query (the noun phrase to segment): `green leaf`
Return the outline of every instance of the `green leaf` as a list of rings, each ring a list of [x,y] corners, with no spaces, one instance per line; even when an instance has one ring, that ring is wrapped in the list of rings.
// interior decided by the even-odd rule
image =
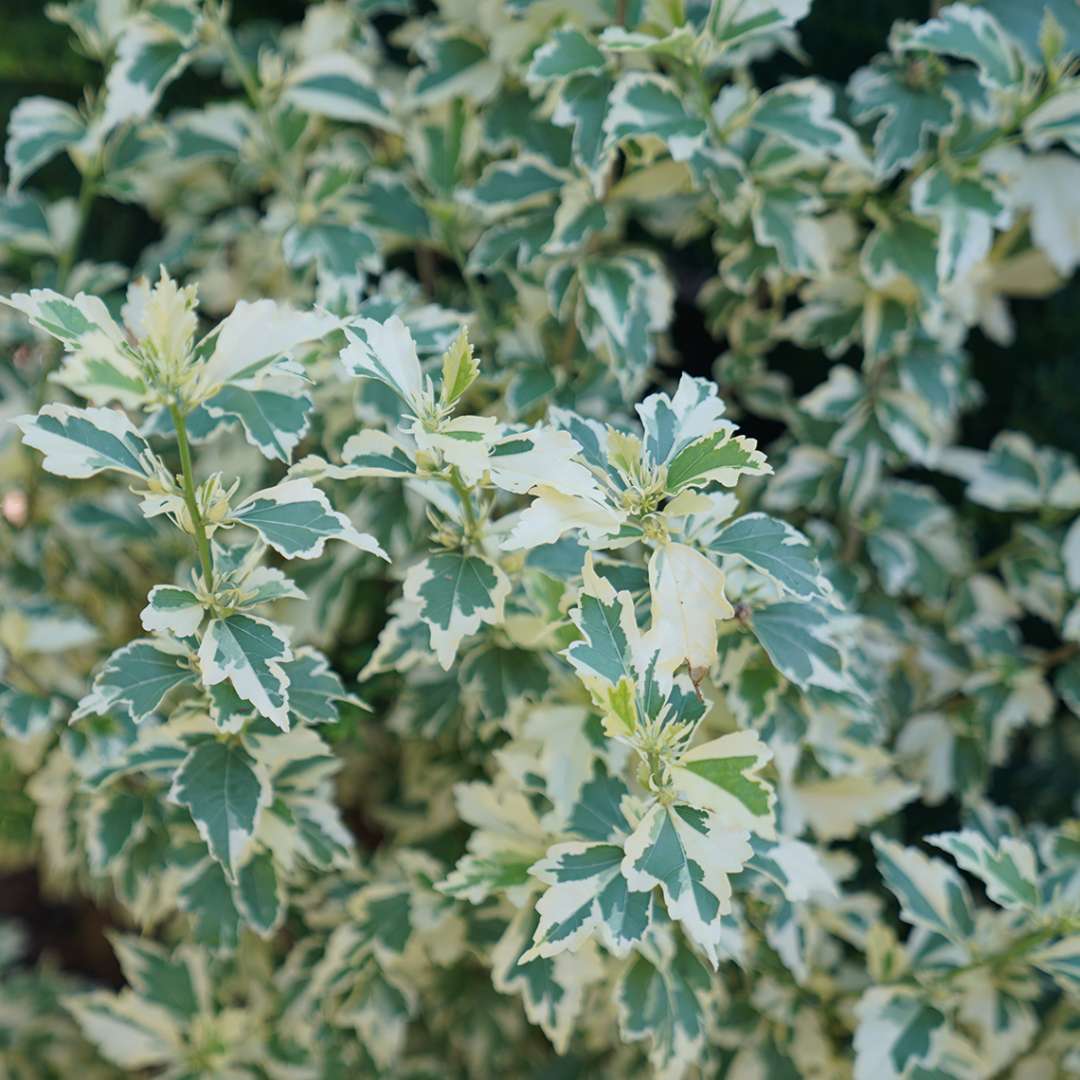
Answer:
[[[36,416],[19,416],[13,421],[23,434],[23,442],[45,454],[43,467],[55,475],[72,478],[86,478],[108,470],[120,472],[142,480],[154,474],[157,459],[144,439],[122,413],[108,408],[80,408],[59,404],[45,405]]]
[[[809,540],[800,532],[785,522],[762,513],[750,513],[743,516],[721,530],[709,544],[711,553],[724,556],[732,555],[744,560],[772,579],[786,592],[800,599],[826,598],[833,589],[821,571]]]
[[[324,493],[306,479],[292,479],[253,494],[232,512],[231,519],[256,530],[275,551],[287,558],[313,559],[321,555],[328,539],[339,539],[350,543],[359,549],[388,560],[388,556],[372,536],[357,531],[345,516],[332,509]]]
[[[412,91],[416,101],[430,107],[459,96],[477,99],[487,98],[498,84],[498,70],[489,58],[489,51],[485,43],[464,35],[450,32],[424,41],[420,49],[427,70],[413,72]]]
[[[115,994],[101,990],[66,997],[63,1004],[75,1019],[87,1039],[99,1048],[105,1058],[129,1073],[165,1066],[174,1060],[180,1028],[166,1016],[163,1025],[161,1013],[130,990]]]
[[[424,413],[426,404],[433,396],[430,381],[422,372],[415,342],[409,329],[398,316],[394,314],[384,322],[364,318],[350,323],[345,331],[349,343],[339,356],[348,375],[376,380],[396,393],[417,416]]]
[[[195,683],[195,673],[186,652],[157,640],[139,639],[113,652],[95,678],[91,692],[81,700],[72,718],[76,720],[86,716],[105,715],[114,709],[119,709],[137,723],[154,713],[168,694],[179,687]]]
[[[1074,933],[1032,953],[1030,960],[1037,967],[1051,976],[1065,992],[1075,998],[1080,995],[1080,933]]]
[[[583,640],[570,644],[565,655],[601,710],[608,733],[630,734],[638,723],[636,698],[637,657],[642,648],[632,599],[628,591],[616,592],[610,582],[596,574],[591,558],[587,556],[583,572],[583,585],[577,606],[570,611],[570,617]]]
[[[47,97],[32,96],[23,98],[11,110],[4,156],[8,171],[8,189],[13,192],[20,188],[25,179],[57,155],[79,142],[86,133],[86,125],[79,113],[69,105]]]
[[[477,632],[482,624],[497,625],[503,621],[503,606],[510,589],[509,580],[498,566],[484,558],[459,552],[444,552],[430,556],[410,569],[405,579],[404,594],[408,602],[419,604],[419,616],[429,627],[435,656],[444,669],[449,669],[462,638]]]
[[[230,880],[235,880],[238,868],[251,844],[261,812],[271,801],[271,787],[264,769],[240,742],[211,740],[196,745],[177,772],[169,792],[169,801],[188,808],[201,837]]]
[[[454,342],[444,354],[441,361],[442,378],[440,388],[440,402],[445,406],[454,405],[472,384],[479,374],[479,365],[473,354],[473,349],[469,341],[467,328],[463,326]]]
[[[243,700],[251,703],[258,712],[284,730],[288,730],[288,679],[280,664],[293,658],[287,641],[274,624],[247,614],[235,614],[227,617],[212,619],[205,632],[198,652],[203,684],[210,688],[228,679],[237,695]]]
[[[651,890],[656,885],[662,890],[668,915],[681,923],[687,934],[708,956],[715,968],[719,962],[718,946],[725,932],[721,917],[731,911],[731,886],[728,875],[739,872],[752,855],[746,832],[727,829],[716,814],[681,803],[668,805],[656,804],[648,811],[626,843],[622,872],[633,891]]]
[[[831,257],[828,238],[821,223],[815,215],[823,206],[818,196],[793,186],[777,186],[759,191],[752,212],[754,237],[760,245],[776,248],[781,265],[793,273],[817,277],[828,265]]]

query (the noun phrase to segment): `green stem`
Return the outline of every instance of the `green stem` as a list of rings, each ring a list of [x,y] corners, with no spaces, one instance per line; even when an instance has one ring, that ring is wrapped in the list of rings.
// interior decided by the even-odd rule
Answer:
[[[176,431],[181,463],[184,500],[193,524],[197,549],[206,588],[213,588],[213,568],[211,551],[203,520],[198,508],[195,493],[193,468],[186,426],[185,416],[176,405],[170,405],[169,409]]]
[[[448,480],[458,496],[463,508],[465,523],[466,536],[470,539],[476,535],[477,529],[477,521],[470,488],[465,484],[457,467],[452,465],[448,475]]]
[[[296,162],[290,158],[287,150],[282,144],[272,118],[269,113],[265,97],[256,77],[242,55],[227,22],[222,18],[217,25],[218,38],[229,66],[241,84],[250,105],[257,115],[276,161],[272,162],[272,167],[277,173],[295,205],[299,206],[303,197],[303,182]]]
[[[467,267],[467,258],[452,226],[448,226],[444,231],[444,238],[448,251],[456,264],[468,292],[471,304],[482,322],[485,335],[490,342],[494,340],[495,319],[483,291]]]
[[[232,34],[226,22],[222,19],[218,24],[218,36],[230,66],[240,82],[253,109],[261,114],[263,110],[263,104],[259,85],[239,50]]]
[[[96,193],[97,170],[89,169],[81,175],[77,204],[77,213],[74,229],[67,244],[58,256],[55,282],[56,292],[66,293],[67,282],[76,261]],[[56,342],[51,352],[46,358],[34,392],[33,413],[39,412],[45,403],[49,377],[63,355],[63,346]],[[27,501],[26,524],[30,524],[34,519],[38,493],[43,473],[42,459],[38,454],[31,452],[30,472],[27,482]]]
[[[58,292],[65,293],[68,278],[76,260],[84,231],[88,222],[91,207],[96,194],[96,186],[97,174],[89,170],[82,174],[78,196],[76,224],[69,242],[59,256],[57,265],[56,288]]]

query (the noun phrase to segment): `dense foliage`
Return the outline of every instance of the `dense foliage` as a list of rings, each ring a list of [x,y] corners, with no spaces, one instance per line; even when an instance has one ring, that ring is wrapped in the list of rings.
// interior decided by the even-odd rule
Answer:
[[[24,958],[23,927],[0,922],[0,1078],[562,1076],[956,1078],[1080,1075],[1080,469],[1070,454],[1005,430],[984,450],[960,444],[961,422],[983,399],[964,344],[973,329],[1004,343],[1014,332],[1009,300],[1053,293],[1080,264],[1080,9],[1071,0],[952,3],[922,23],[897,21],[876,57],[841,87],[814,75],[764,80],[770,58],[801,59],[797,28],[811,0],[362,0],[313,2],[294,26],[235,20],[222,0],[81,0],[48,8],[101,74],[78,107],[39,94],[12,110],[0,211],[0,481],[0,870],[34,866],[48,894],[98,906],[107,919],[123,985],[103,986]],[[161,227],[134,267],[87,258],[87,223],[105,207],[135,207]],[[33,186],[66,156],[78,191]],[[672,332],[688,297],[700,331]],[[679,280],[689,251],[708,279]],[[792,377],[790,359],[828,356]]]

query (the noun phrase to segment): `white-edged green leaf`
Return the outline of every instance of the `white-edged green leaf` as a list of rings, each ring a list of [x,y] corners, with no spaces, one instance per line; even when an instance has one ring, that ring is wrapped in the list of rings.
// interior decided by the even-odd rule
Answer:
[[[18,690],[0,682],[0,732],[12,739],[21,741],[31,739],[51,729],[58,718],[58,702],[49,697]]]
[[[201,624],[205,612],[197,595],[190,590],[174,586],[160,585],[152,588],[148,596],[148,603],[140,614],[142,625],[147,631],[168,633],[180,638],[192,636]]]
[[[530,83],[542,84],[551,80],[567,78],[581,73],[602,71],[606,66],[606,59],[603,52],[583,33],[575,27],[567,26],[558,29],[534,52],[525,79]]]
[[[210,1005],[211,989],[204,955],[189,947],[181,947],[171,955],[157,943],[132,935],[109,934],[110,941],[127,981],[141,998],[165,1009],[182,1022],[188,1022]]]
[[[590,541],[599,542],[618,533],[626,518],[625,512],[608,505],[606,501],[567,493],[546,484],[539,484],[529,492],[535,497],[529,507],[521,513],[502,546],[508,550],[536,547],[556,542],[568,532],[579,529]]]
[[[200,345],[200,352],[213,348],[201,372],[201,381],[208,398],[216,393],[223,384],[259,370],[303,343],[319,339],[341,326],[341,320],[327,313],[297,310],[268,299],[253,302],[239,301],[232,311]]]
[[[127,1071],[137,1071],[164,1066],[176,1060],[183,1052],[182,1026],[162,1007],[151,1004],[132,991],[125,990],[116,995],[103,989],[64,998],[64,1006],[75,1018],[85,1036],[100,1049],[106,1059]]]
[[[567,1050],[572,1032],[580,1019],[587,986],[601,977],[603,968],[594,950],[583,948],[574,953],[564,952],[552,957],[540,957],[521,962],[533,938],[537,920],[535,912],[526,907],[516,915],[491,953],[493,987],[502,994],[519,993],[529,1022],[540,1026],[560,1055]]]
[[[348,438],[342,450],[343,465],[339,470],[333,467],[327,474],[334,478],[347,478],[353,476],[383,476],[404,478],[416,475],[417,469],[416,463],[410,453],[392,435],[370,428]]]
[[[25,179],[55,156],[77,143],[86,133],[85,122],[76,110],[67,104],[44,96],[32,96],[21,99],[11,111],[4,156],[8,171],[8,187],[11,192],[20,188]]]
[[[142,118],[151,112],[167,86],[177,78],[191,59],[200,17],[192,5],[185,3],[152,5],[127,25],[118,39],[115,58],[109,69],[105,87],[105,105],[100,122],[102,132],[107,133],[126,121]]]
[[[858,1022],[854,1038],[855,1061],[854,1072],[855,1080],[895,1080],[919,1074],[919,1067],[926,1071],[922,1075],[934,1075],[933,1069],[942,1050],[945,1032],[945,1015],[928,1002],[921,990],[904,988],[874,987],[864,993],[855,1010]]]
[[[687,96],[679,92],[675,84],[658,75],[633,72],[623,76],[616,82],[603,123],[603,130],[612,141],[617,142],[627,138],[647,136],[664,140],[674,160],[685,161],[702,145],[706,130],[705,121],[687,110]]]
[[[905,49],[924,50],[942,55],[959,57],[975,64],[982,80],[991,87],[1002,88],[1013,85],[1021,75],[1020,55],[1013,41],[989,12],[960,3],[954,3],[938,12],[937,17],[916,27],[901,37],[901,46]]]
[[[760,770],[772,759],[772,753],[755,732],[747,730],[721,736],[684,753],[672,767],[672,779],[678,796],[690,805],[712,812],[725,828],[747,830],[767,839],[775,837],[773,806],[776,796],[772,786],[759,777]]]
[[[779,139],[799,149],[830,155],[857,165],[865,164],[865,157],[853,130],[836,119],[833,93],[824,85],[813,78],[785,83],[763,94],[754,107],[749,122],[756,130]]]
[[[1080,996],[1080,933],[1073,933],[1037,950],[1029,958],[1034,965],[1051,976],[1065,992],[1075,998]]]
[[[494,215],[527,208],[547,201],[563,187],[566,179],[541,158],[530,156],[495,162],[488,166],[468,194],[469,201],[486,213]]]
[[[647,658],[637,626],[632,598],[627,591],[616,592],[610,582],[596,573],[590,552],[586,557],[582,572],[583,585],[576,607],[570,610],[570,617],[583,639],[568,646],[565,655],[600,711],[606,732],[610,735],[629,735],[635,730],[638,720],[636,693],[637,667]]]
[[[289,680],[289,701],[291,717],[294,723],[301,721],[308,724],[336,723],[339,718],[339,704],[346,703],[357,705],[361,704],[358,699],[346,691],[340,677],[330,667],[327,658],[311,647],[304,647],[297,650],[292,661],[283,661],[280,665]]]
[[[455,551],[432,554],[410,569],[404,581],[404,594],[407,601],[418,605],[419,617],[429,626],[432,647],[441,666],[449,669],[462,638],[477,632],[482,624],[496,625],[502,622],[504,602],[510,591],[510,582],[499,567],[485,558]]]
[[[358,58],[342,52],[325,52],[308,59],[289,71],[284,91],[284,98],[304,111],[339,120],[368,124],[389,131],[399,130],[386,95],[378,88],[367,65]]]
[[[209,688],[228,679],[237,695],[254,706],[257,711],[284,730],[288,730],[288,680],[280,664],[293,658],[288,642],[275,625],[267,621],[248,614],[235,614],[224,618],[213,619],[205,630],[199,652],[202,681]]]
[[[753,612],[752,630],[775,665],[783,675],[801,687],[819,686],[827,690],[845,691],[851,689],[851,682],[846,672],[844,658],[832,637],[834,627],[829,617],[815,606],[808,603],[786,601],[759,608]]]
[[[887,885],[901,904],[901,918],[915,926],[921,926],[954,942],[963,943],[970,939],[975,929],[973,904],[967,886],[956,872],[942,860],[929,858],[914,848],[907,848],[875,834],[872,838],[879,869]]]
[[[597,933],[607,948],[617,956],[625,955],[634,943],[642,938],[649,925],[650,894],[648,888],[631,891],[622,869],[624,853],[621,845],[573,841],[553,846],[545,857],[530,868],[530,872],[550,886],[535,905],[539,918],[531,946],[522,957],[523,962],[578,948],[588,935]]]
[[[195,672],[185,651],[162,641],[147,639],[138,639],[113,652],[95,678],[92,689],[80,702],[71,719],[76,720],[86,716],[104,715],[113,709],[120,709],[137,723],[154,713],[166,696],[174,689],[195,682]]]
[[[762,513],[751,513],[742,516],[722,529],[709,544],[710,551],[721,556],[733,555],[746,561],[776,582],[784,591],[801,599],[825,598],[832,592],[832,586],[822,573],[810,542],[804,535],[786,522]]]
[[[237,870],[253,839],[260,815],[271,799],[272,791],[266,771],[239,741],[210,739],[194,747],[177,772],[169,792],[169,801],[187,807],[198,830],[213,856],[222,866],[230,880],[235,880]]]
[[[253,494],[232,512],[231,520],[256,530],[269,545],[286,558],[312,559],[321,555],[328,539],[339,539],[345,541],[364,551],[390,561],[374,537],[357,531],[345,515],[333,510],[325,494],[306,479],[291,479]]]
[[[890,58],[877,58],[873,64],[855,72],[849,84],[849,90],[855,103],[853,118],[861,123],[878,117],[874,132],[875,170],[882,179],[887,179],[913,164],[927,148],[933,135],[949,130],[953,124],[954,100],[938,87],[915,85],[907,76],[907,71]]]
[[[409,329],[399,317],[395,315],[381,323],[373,319],[362,319],[349,324],[345,331],[349,343],[339,356],[348,375],[376,380],[395,392],[415,413],[421,411],[423,403],[431,397],[430,381],[422,372],[415,342]]]
[[[673,494],[682,490],[695,490],[716,482],[727,487],[735,486],[740,475],[763,475],[772,471],[766,462],[764,453],[756,448],[756,440],[735,434],[726,426],[688,444],[671,457],[667,465],[666,490]]]
[[[626,842],[622,871],[631,890],[640,891],[660,886],[669,916],[681,923],[687,934],[709,958],[715,968],[719,962],[718,946],[725,932],[721,917],[731,911],[731,887],[729,875],[740,871],[753,854],[745,829],[725,829],[718,815],[683,803],[658,804],[649,810]]]
[[[267,851],[260,851],[245,862],[236,873],[235,902],[246,923],[263,938],[270,938],[283,921],[286,911],[282,886],[277,872],[272,854]]]
[[[995,903],[1009,910],[1031,910],[1037,906],[1039,899],[1037,869],[1034,851],[1028,843],[1015,837],[1003,836],[994,845],[982,834],[970,828],[955,832],[942,833],[927,837],[927,841],[948,853],[962,869],[980,879],[986,887],[989,898]]]
[[[507,436],[494,442],[487,459],[487,468],[493,483],[501,489],[519,494],[526,493],[541,484],[555,488],[566,494],[596,499],[603,498],[600,489],[591,472],[578,459],[580,448],[568,432],[545,427],[537,427],[532,430]]]
[[[306,393],[292,394],[266,388],[252,389],[236,385],[226,385],[202,405],[209,416],[234,418],[240,422],[248,442],[260,450],[265,457],[289,463],[293,450],[308,431],[312,399]]]
[[[658,655],[657,669],[671,674],[685,663],[693,672],[710,668],[716,657],[717,621],[733,618],[734,610],[724,594],[725,574],[707,556],[685,544],[669,542],[655,549],[649,560],[649,580],[651,599],[652,623],[643,637],[646,652]]]
[[[700,1059],[705,1044],[706,1032],[705,1000],[709,994],[711,979],[708,971],[682,941],[676,939],[663,956],[638,954],[623,974],[616,989],[620,1033],[626,1041],[649,1040],[649,1059],[656,1076],[664,1080],[678,1080]]]
[[[1075,84],[1055,93],[1025,118],[1023,125],[1024,138],[1033,150],[1043,150],[1058,142],[1064,143],[1074,154],[1080,154],[1080,85]]]
[[[945,282],[962,277],[989,254],[995,225],[1008,220],[1008,214],[999,196],[986,182],[974,175],[951,175],[943,166],[935,165],[918,177],[911,189],[911,207],[919,214],[937,218],[941,224],[936,265],[940,281]]]
[[[126,417],[117,410],[94,407],[83,409],[61,404],[51,404],[43,407],[37,415],[16,417],[14,422],[23,434],[23,442],[44,454],[43,468],[56,475],[71,478],[86,478],[111,469],[143,480],[153,474],[156,458],[148,444]]]
[[[708,32],[724,47],[737,47],[753,38],[768,34],[776,34],[794,25],[809,13],[811,0],[712,0],[707,25]]]

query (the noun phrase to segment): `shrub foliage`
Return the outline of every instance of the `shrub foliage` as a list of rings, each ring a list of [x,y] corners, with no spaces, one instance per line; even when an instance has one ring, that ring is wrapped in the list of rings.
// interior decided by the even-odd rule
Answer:
[[[963,344],[971,329],[1008,341],[1011,297],[1051,293],[1080,263],[1080,17],[1070,0],[945,5],[924,23],[896,22],[880,54],[840,87],[808,74],[768,85],[765,59],[800,55],[796,31],[810,0],[442,0],[325,0],[288,28],[234,20],[221,0],[85,0],[49,8],[102,73],[79,105],[31,96],[11,113],[0,214],[3,308],[3,611],[0,620],[0,858],[9,869],[35,865],[45,890],[104,910],[124,985],[96,987],[21,957],[19,925],[0,935],[0,1075],[300,1078],[557,1075],[670,1077],[1036,1078],[1080,1072],[1080,824],[1075,817],[1080,649],[1080,469],[1067,454],[1005,431],[985,450],[959,444],[960,419],[981,400]],[[124,203],[161,226],[134,268],[87,259],[86,225]],[[707,281],[679,277],[690,250],[712,269]],[[706,332],[671,335],[676,306]]]

